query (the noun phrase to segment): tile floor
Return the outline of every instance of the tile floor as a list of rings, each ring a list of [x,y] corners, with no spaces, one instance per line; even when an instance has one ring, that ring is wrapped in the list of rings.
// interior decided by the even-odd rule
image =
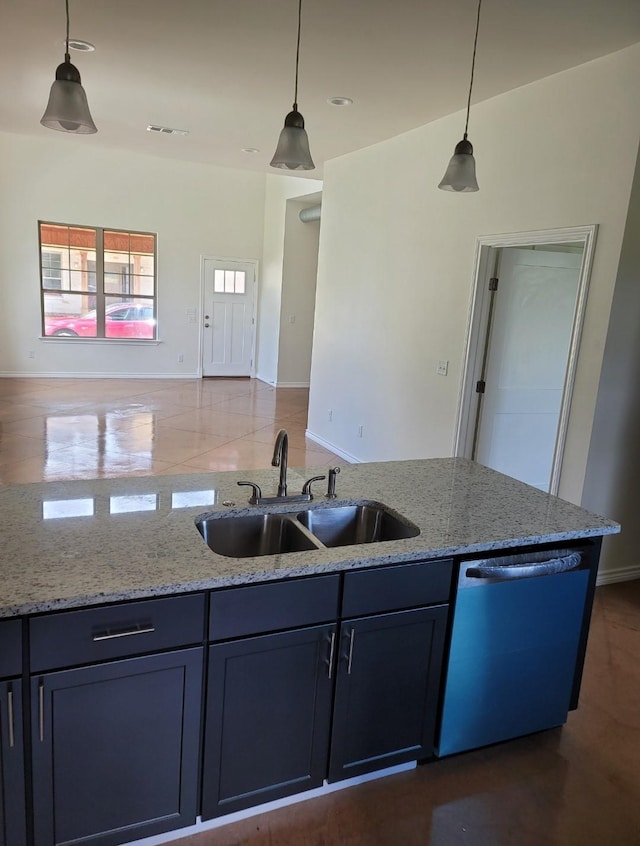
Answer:
[[[195,379],[191,380],[0,378],[0,484],[137,475],[192,473],[201,471],[269,468],[276,432],[285,427],[289,435],[289,464],[292,468],[345,462],[305,437],[308,399],[308,389],[277,389],[255,379]]]

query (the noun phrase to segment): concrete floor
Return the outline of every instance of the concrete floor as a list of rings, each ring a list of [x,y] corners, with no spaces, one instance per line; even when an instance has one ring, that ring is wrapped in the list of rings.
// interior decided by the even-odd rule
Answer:
[[[296,388],[277,389],[255,379],[106,379],[0,378],[0,483],[7,484],[57,480],[188,473],[200,471],[269,468],[277,430],[286,428],[289,435],[289,466],[298,467],[336,464],[342,460],[305,436],[309,390]]]

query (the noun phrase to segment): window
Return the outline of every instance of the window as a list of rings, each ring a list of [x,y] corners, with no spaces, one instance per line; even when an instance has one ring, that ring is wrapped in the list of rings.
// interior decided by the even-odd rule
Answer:
[[[63,337],[142,339],[156,339],[156,238],[155,234],[41,222],[39,228],[43,335]]]
[[[246,271],[240,271],[216,269],[214,272],[214,293],[226,293],[245,294],[245,287]]]
[[[42,250],[42,278],[43,286],[50,290],[61,290],[62,286],[62,256],[60,252],[51,252]]]

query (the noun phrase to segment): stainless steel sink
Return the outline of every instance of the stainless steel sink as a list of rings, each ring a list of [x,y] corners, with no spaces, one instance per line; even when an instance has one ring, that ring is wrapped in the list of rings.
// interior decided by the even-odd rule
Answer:
[[[313,542],[289,514],[257,514],[255,515],[209,517],[196,521],[196,527],[209,547],[215,552],[225,556],[241,558],[317,549],[318,545]]]
[[[215,552],[224,556],[240,558],[312,550],[321,548],[372,543],[414,537],[420,533],[417,527],[395,514],[379,502],[339,506],[317,505],[302,511],[297,510],[285,513],[235,514],[231,513],[203,515],[195,520],[196,527],[209,547]]]
[[[323,545],[330,547],[395,540],[417,536],[420,532],[417,527],[396,517],[382,506],[377,504],[339,506],[331,508],[312,508],[297,514],[297,518]]]

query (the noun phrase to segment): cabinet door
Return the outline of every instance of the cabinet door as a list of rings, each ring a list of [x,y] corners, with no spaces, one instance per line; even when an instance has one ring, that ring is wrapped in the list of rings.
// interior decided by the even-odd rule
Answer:
[[[20,679],[0,683],[0,846],[24,846],[26,839],[23,747],[22,716],[22,687]]]
[[[81,842],[87,846],[113,846],[194,823],[196,818],[203,651],[201,647],[35,676],[32,680],[33,783],[34,787],[35,846],[54,846]]]
[[[344,621],[341,628],[329,773],[330,782],[395,765],[432,756],[447,612],[447,606],[425,608]]]
[[[203,820],[273,800],[321,785],[326,772],[333,681],[331,657],[336,645],[336,626],[325,625],[217,644],[210,646],[208,691],[206,711],[203,787]]]

